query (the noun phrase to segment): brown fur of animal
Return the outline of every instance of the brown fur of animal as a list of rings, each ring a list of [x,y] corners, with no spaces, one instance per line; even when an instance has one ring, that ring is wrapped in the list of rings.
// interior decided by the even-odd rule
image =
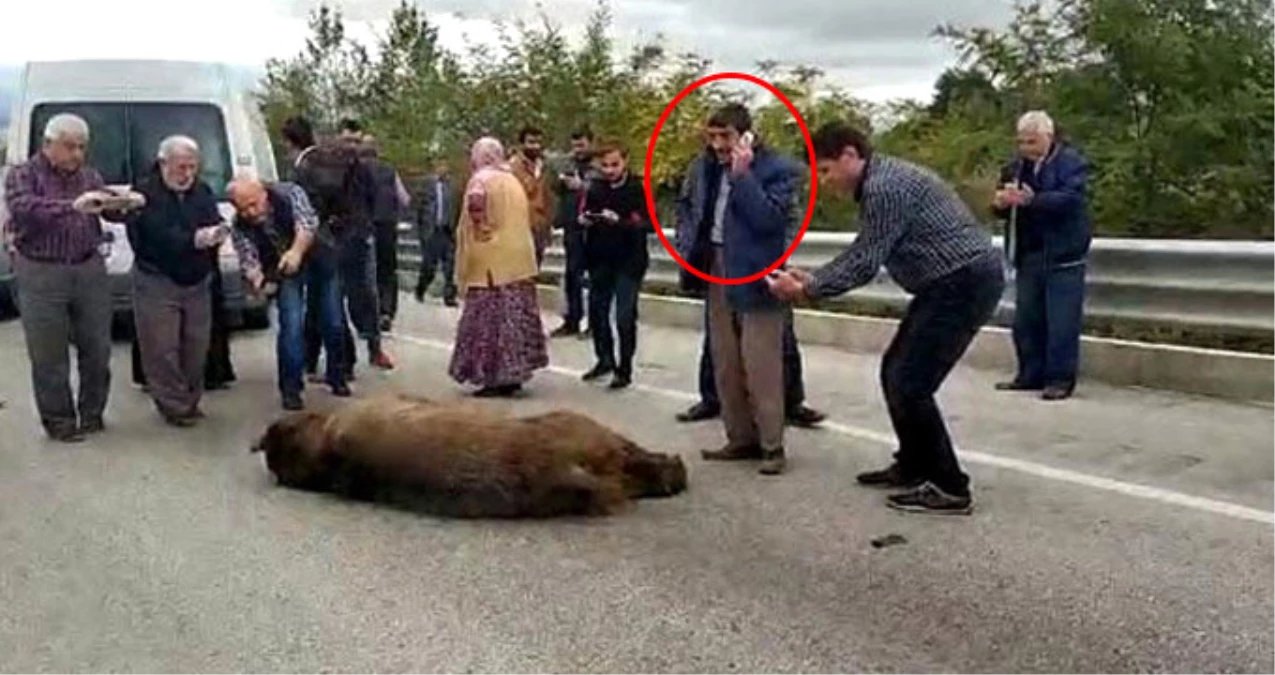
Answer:
[[[562,410],[517,419],[475,402],[441,403],[415,396],[397,395],[358,400],[329,413],[305,412],[291,414],[272,424],[251,451],[265,453],[266,464],[280,485],[305,490],[334,493],[359,500],[386,502],[437,515],[476,518],[549,517],[567,515],[608,515],[620,511],[633,499],[676,495],[686,489],[686,469],[680,457],[649,452],[588,416]]]

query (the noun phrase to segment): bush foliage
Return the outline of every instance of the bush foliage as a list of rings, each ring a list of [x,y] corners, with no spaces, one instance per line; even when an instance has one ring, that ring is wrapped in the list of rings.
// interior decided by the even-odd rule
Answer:
[[[949,178],[974,209],[985,217],[998,168],[1012,156],[1014,120],[1026,109],[1045,108],[1092,162],[1090,201],[1098,233],[1106,236],[1258,238],[1272,237],[1273,86],[1272,13],[1270,0],[1055,0],[1047,10],[1040,2],[1018,2],[1006,29],[942,25],[933,34],[956,47],[961,59],[937,79],[933,101],[873,105],[829,84],[818,67],[759,62],[753,73],[778,86],[812,128],[830,119],[849,119],[873,131],[879,149],[924,163]],[[269,63],[260,93],[263,111],[273,131],[287,115],[304,113],[328,130],[343,116],[357,116],[380,139],[383,153],[406,174],[422,172],[434,157],[447,156],[463,168],[465,149],[478,135],[492,134],[512,144],[523,124],[537,124],[553,147],[564,148],[572,130],[583,126],[626,143],[640,172],[650,134],[667,103],[688,84],[713,71],[712,62],[695,53],[671,53],[657,40],[617,59],[608,5],[599,3],[578,45],[550,20],[501,24],[499,49],[474,44],[459,54],[440,47],[438,29],[416,5],[403,1],[373,49],[348,38],[340,11],[323,5],[310,15],[311,34],[302,53]],[[798,126],[780,101],[759,88],[715,85],[697,88],[674,110],[657,143],[651,170],[652,183],[668,191],[700,146],[699,131],[710,109],[724,100],[744,100],[754,108],[761,137],[796,157],[806,158],[806,147]],[[851,229],[852,205],[821,194],[813,228]]]

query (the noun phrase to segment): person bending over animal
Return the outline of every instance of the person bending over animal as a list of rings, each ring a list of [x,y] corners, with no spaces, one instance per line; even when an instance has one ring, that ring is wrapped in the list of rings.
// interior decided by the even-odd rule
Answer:
[[[354,499],[395,504],[425,513],[462,518],[538,518],[571,515],[611,515],[623,509],[631,499],[671,496],[686,490],[686,469],[680,457],[649,452],[587,416],[564,410],[516,419],[476,403],[436,403],[423,398],[401,395],[360,400],[329,413],[296,413],[274,422],[250,451],[264,453],[267,467],[282,487],[331,493]]]

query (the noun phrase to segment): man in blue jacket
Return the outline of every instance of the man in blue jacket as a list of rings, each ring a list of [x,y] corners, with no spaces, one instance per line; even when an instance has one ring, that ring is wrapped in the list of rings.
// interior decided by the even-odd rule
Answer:
[[[794,197],[800,172],[796,165],[759,143],[748,143],[743,137],[751,134],[752,122],[748,108],[732,103],[717,110],[707,122],[708,148],[692,165],[677,204],[677,247],[680,256],[696,269],[717,277],[733,279],[754,275],[775,263],[785,252],[794,215]],[[782,473],[786,466],[783,442],[784,420],[783,335],[788,306],[771,295],[764,279],[746,284],[713,284],[706,290],[711,353],[728,443],[723,449],[703,451],[705,460],[761,459],[760,473],[771,475]],[[687,290],[702,290],[706,282],[684,270],[683,285]]]
[[[1076,384],[1085,291],[1085,269],[1091,241],[1091,229],[1086,202],[1088,163],[1076,149],[1056,139],[1053,120],[1044,111],[1031,111],[1021,117],[1017,126],[1019,158],[1009,166],[992,205],[999,216],[1010,220],[1005,244],[1010,263],[1017,269],[1013,334],[1019,369],[1014,380],[996,385],[1001,390],[1040,391],[1044,400],[1061,400],[1070,396]]]

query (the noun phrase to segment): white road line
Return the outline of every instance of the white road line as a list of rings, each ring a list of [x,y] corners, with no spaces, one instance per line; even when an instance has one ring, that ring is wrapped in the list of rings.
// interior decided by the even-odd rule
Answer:
[[[1164,489],[1112,479],[994,454],[957,448],[960,458],[965,461],[1019,472],[1043,478],[1121,494],[1129,496],[1271,525],[1275,523],[1275,513],[1228,502],[1195,496]],[[895,435],[829,420],[824,422],[821,427],[839,434],[892,447],[896,444]],[[699,397],[694,393],[643,384],[635,382],[633,389],[673,399],[690,402],[697,401]],[[453,344],[446,342],[398,333],[393,333],[395,339],[438,350],[451,351]],[[582,375],[582,371],[552,365],[545,369],[555,374],[576,378]]]

